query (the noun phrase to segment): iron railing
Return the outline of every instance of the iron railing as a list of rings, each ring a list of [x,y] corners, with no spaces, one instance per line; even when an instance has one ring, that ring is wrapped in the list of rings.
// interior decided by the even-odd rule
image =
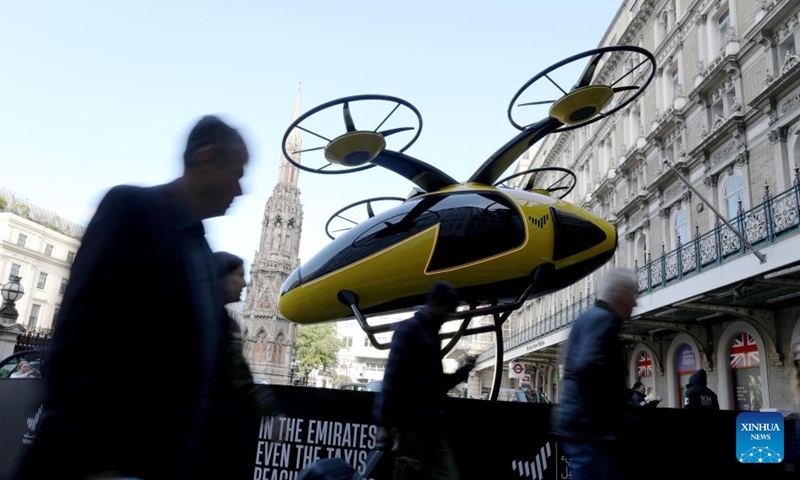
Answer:
[[[640,292],[648,293],[733,259],[747,254],[749,249],[731,229],[718,219],[714,228],[705,234],[699,235],[699,227],[695,225],[695,234],[692,240],[684,244],[678,241],[678,248],[666,253],[663,243],[660,256],[654,259],[648,253],[648,261],[643,267],[635,266]],[[729,220],[754,247],[767,245],[797,232],[800,221],[798,206],[800,202],[800,186],[796,181],[794,186],[773,197],[765,186],[764,202],[744,212],[739,201],[739,215]]]
[[[581,296],[579,300],[557,311],[528,327],[521,330],[516,333],[504,338],[504,351],[508,351],[512,349],[547,336],[570,327],[576,318],[594,304],[596,299],[596,294],[591,294],[586,297]],[[495,356],[494,346],[479,354],[477,361],[478,362],[492,358]]]
[[[641,267],[636,267],[640,293],[648,293],[720,264],[748,253],[748,249],[735,233],[719,219],[714,228],[703,235],[699,235],[699,227],[695,226],[694,239],[687,243],[681,244],[674,250],[666,252],[663,246],[661,255],[655,259],[648,258],[648,263]],[[738,215],[730,221],[745,237],[752,246],[764,246],[796,233],[800,228],[800,175],[796,172],[794,186],[773,197],[766,186],[763,202],[747,211],[743,211],[740,202]],[[591,294],[546,317],[542,320],[504,339],[504,352],[570,327],[576,318],[594,303],[595,295]],[[477,357],[479,362],[495,357],[494,348],[488,348]]]

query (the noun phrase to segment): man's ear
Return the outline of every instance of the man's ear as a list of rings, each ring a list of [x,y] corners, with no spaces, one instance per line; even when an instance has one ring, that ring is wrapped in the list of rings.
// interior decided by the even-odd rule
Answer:
[[[194,168],[204,168],[212,165],[218,153],[218,147],[215,145],[209,145],[195,151],[191,158],[190,166]]]

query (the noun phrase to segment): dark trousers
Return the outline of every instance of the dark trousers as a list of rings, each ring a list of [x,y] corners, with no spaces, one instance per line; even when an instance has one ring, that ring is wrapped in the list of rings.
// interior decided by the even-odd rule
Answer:
[[[395,458],[393,480],[420,480],[424,479],[439,480],[458,480],[460,477],[453,452],[445,433],[437,429],[433,430],[396,428],[393,431],[393,451]]]
[[[569,460],[568,467],[571,473],[571,480],[621,480],[625,478],[622,474],[619,461],[618,443],[614,442],[596,442],[565,440],[561,439],[559,443]]]

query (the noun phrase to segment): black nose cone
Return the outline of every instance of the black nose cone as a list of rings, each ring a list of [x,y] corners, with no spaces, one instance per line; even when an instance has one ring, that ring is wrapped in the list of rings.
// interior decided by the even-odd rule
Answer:
[[[578,254],[587,250],[605,241],[607,237],[606,233],[596,225],[589,221],[574,214],[556,209],[551,207],[551,213],[554,220],[554,242],[553,261],[558,260]]]

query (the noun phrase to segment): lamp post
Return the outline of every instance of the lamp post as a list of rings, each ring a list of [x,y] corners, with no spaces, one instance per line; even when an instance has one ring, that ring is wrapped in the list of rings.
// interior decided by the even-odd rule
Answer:
[[[0,288],[0,295],[3,299],[3,303],[0,309],[0,324],[13,324],[17,321],[19,314],[15,306],[15,302],[24,296],[24,289],[20,283],[21,277],[15,276],[11,276],[8,283],[7,283]]]

